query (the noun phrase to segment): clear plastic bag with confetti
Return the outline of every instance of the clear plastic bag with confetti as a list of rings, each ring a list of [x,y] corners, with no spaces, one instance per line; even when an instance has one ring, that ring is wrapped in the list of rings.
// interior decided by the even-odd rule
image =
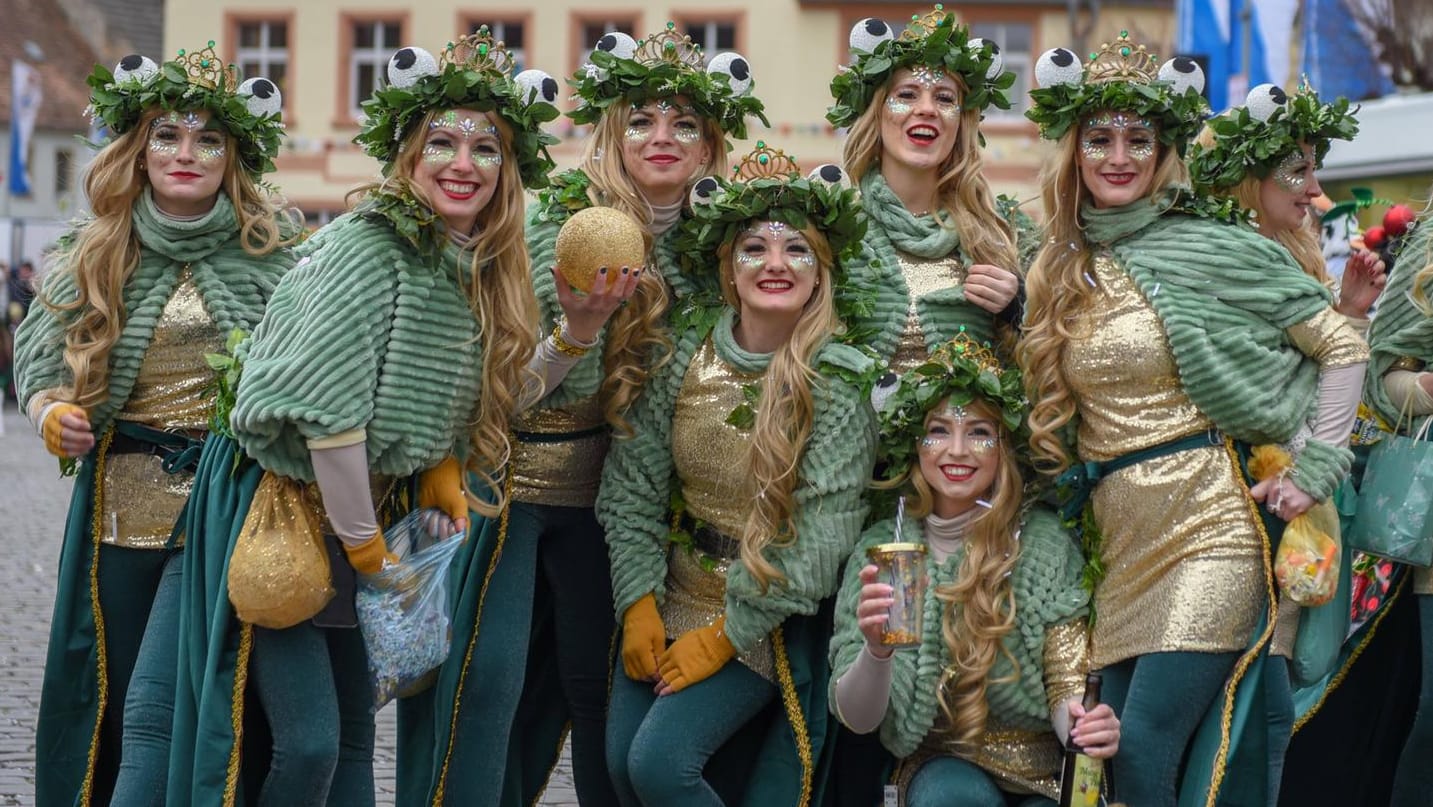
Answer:
[[[426,511],[415,511],[384,533],[391,542],[412,547],[398,562],[373,575],[359,577],[356,599],[357,616],[365,644],[376,707],[381,707],[396,696],[419,692],[448,655],[451,642],[448,596],[449,568],[465,537],[461,533],[437,540],[425,527],[433,523]]]

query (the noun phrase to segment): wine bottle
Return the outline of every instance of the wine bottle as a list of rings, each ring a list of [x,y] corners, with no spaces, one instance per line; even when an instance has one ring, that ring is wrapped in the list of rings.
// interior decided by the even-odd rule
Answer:
[[[1067,742],[1063,763],[1059,802],[1059,807],[1099,807],[1104,774],[1102,761],[1085,755],[1077,743],[1072,739]],[[1082,702],[1086,714],[1100,704],[1101,675],[1093,672],[1086,675],[1086,686]]]

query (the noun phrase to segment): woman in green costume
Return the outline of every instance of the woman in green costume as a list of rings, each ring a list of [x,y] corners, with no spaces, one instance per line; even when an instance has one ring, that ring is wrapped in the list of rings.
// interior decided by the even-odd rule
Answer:
[[[861,19],[849,33],[853,64],[842,68],[830,85],[835,102],[826,115],[833,126],[850,128],[843,155],[847,172],[860,186],[863,208],[871,220],[864,251],[848,268],[853,277],[879,276],[876,316],[848,326],[868,328],[859,341],[872,347],[900,373],[920,363],[930,349],[963,332],[982,345],[1011,337],[1020,323],[1019,275],[1022,268],[1014,230],[1003,214],[1017,218],[1013,206],[1002,212],[984,177],[979,124],[988,106],[1010,107],[1004,95],[1016,77],[1002,69],[1003,61],[995,44],[970,38],[968,29],[939,7],[926,15],[914,18],[898,39],[879,18]],[[1037,246],[1027,217],[1020,215],[1027,229],[1019,246],[1031,253]]]
[[[36,798],[43,805],[109,803],[123,766],[118,804],[162,798],[164,755],[172,698],[173,641],[184,534],[174,528],[193,481],[194,466],[213,413],[213,375],[203,354],[221,348],[230,329],[256,326],[280,277],[294,262],[284,245],[297,230],[257,186],[279,148],[281,99],[275,85],[259,77],[242,83],[208,48],[159,65],[140,55],[126,56],[112,73],[99,66],[89,78],[94,116],[113,136],[87,171],[86,190],[93,216],[63,238],[42,296],[17,335],[19,396],[50,451],[78,475],[61,554],[59,584],[38,720]],[[158,780],[135,777],[158,762]]]
[[[229,422],[235,436],[206,451],[191,508],[190,533],[204,540],[203,553],[191,562],[170,802],[202,804],[230,802],[247,783],[256,786],[259,805],[373,804],[373,699],[361,636],[352,627],[352,595],[342,580],[373,573],[391,562],[383,529],[413,506],[439,508],[462,530],[472,509],[489,516],[502,506],[498,473],[508,454],[507,425],[514,412],[535,400],[572,362],[561,345],[589,338],[621,300],[626,284],[602,285],[580,303],[567,294],[569,326],[539,342],[521,226],[523,188],[542,185],[551,166],[541,125],[557,116],[551,79],[539,70],[511,76],[512,59],[484,28],[445,47],[439,60],[418,47],[401,48],[388,63],[388,84],[365,103],[366,124],[356,141],[383,163],[385,180],[358,190],[359,204],[303,244],[300,263],[276,292],[267,314],[243,349],[243,370]],[[325,612],[280,631],[242,623],[229,611],[224,572],[261,471],[318,485],[331,539],[335,588],[341,592]],[[246,700],[257,704],[268,726],[272,749],[242,742]],[[269,759],[262,783],[240,779],[267,751]],[[234,470],[236,452],[255,461]],[[417,480],[416,503],[407,497],[410,478]]]
[[[1427,369],[1433,364],[1433,223],[1426,212],[1399,253],[1370,330],[1370,366],[1365,388],[1365,400],[1384,422],[1409,432],[1413,423],[1433,414],[1433,373]],[[1427,759],[1433,750],[1433,573],[1427,568],[1414,568],[1412,582],[1418,609],[1421,642],[1422,672],[1417,712],[1397,765],[1392,804],[1401,807],[1425,804],[1433,787]]]
[[[836,633],[832,642],[832,710],[847,727],[864,734],[878,729],[883,746],[900,761],[895,778],[903,803],[915,807],[954,804],[978,807],[1049,805],[1058,794],[1063,740],[1073,736],[1091,757],[1108,758],[1118,749],[1119,723],[1106,703],[1087,713],[1080,707],[1087,669],[1087,592],[1082,586],[1083,559],[1075,542],[1051,509],[1028,503],[1017,457],[1025,410],[1021,375],[967,337],[959,337],[930,356],[940,373],[909,372],[896,386],[877,389],[883,453],[910,505],[904,512],[868,527],[848,562],[837,604]],[[894,589],[878,580],[866,550],[896,541],[924,546],[925,595],[914,604],[924,615],[918,646],[896,649],[882,643]]]
[[[1265,664],[1276,615],[1269,561],[1285,522],[1332,495],[1349,469],[1348,439],[1367,353],[1364,343],[1330,304],[1330,294],[1269,237],[1219,219],[1230,207],[1187,192],[1182,152],[1201,124],[1203,73],[1191,59],[1178,58],[1161,65],[1123,32],[1083,66],[1073,52],[1057,48],[1040,57],[1030,117],[1057,147],[1041,178],[1050,239],[1031,269],[1025,332],[1019,352],[1030,394],[1032,446],[1039,465],[1072,487],[1066,515],[1082,519],[1087,552],[1104,577],[1096,583],[1090,666],[1105,673],[1105,696],[1122,720],[1122,751],[1114,761],[1116,797],[1141,807],[1182,804],[1274,802],[1292,710],[1286,664]],[[1294,456],[1293,472],[1250,486],[1243,464],[1249,445],[1283,443]],[[1076,438],[1075,459],[1064,439],[1068,428]]]
[[[526,232],[543,333],[562,322],[557,289],[566,284],[554,270],[556,234],[574,212],[594,205],[619,210],[643,225],[650,255],[646,266],[611,266],[611,275],[638,277],[635,295],[594,340],[571,345],[581,358],[559,387],[515,422],[510,502],[505,532],[488,531],[484,537],[502,546],[501,556],[479,550],[476,557],[491,566],[483,610],[461,611],[456,623],[471,627],[472,653],[455,652],[452,664],[473,666],[472,687],[456,694],[473,726],[458,726],[451,766],[476,773],[446,780],[445,793],[454,803],[488,804],[506,790],[506,804],[531,804],[556,761],[568,726],[575,789],[583,805],[614,807],[617,803],[606,769],[604,744],[614,622],[605,540],[592,510],[612,428],[630,431],[624,415],[646,380],[649,364],[666,346],[666,323],[672,295],[688,293],[692,282],[678,272],[669,237],[697,177],[726,171],[727,136],[745,137],[747,117],[761,115],[746,61],[734,53],[717,54],[708,65],[701,48],[669,28],[638,43],[619,31],[604,35],[572,81],[582,105],[571,116],[594,127],[578,168],[558,175],[529,213]]]
[[[759,144],[730,183],[704,179],[693,188],[693,218],[682,226],[681,243],[690,268],[717,266],[725,306],[688,312],[669,361],[656,370],[632,414],[634,434],[615,442],[603,475],[596,511],[608,538],[616,612],[622,622],[621,666],[613,675],[607,746],[609,770],[623,805],[808,804],[819,799],[827,728],[822,601],[834,593],[841,562],[858,536],[865,509],[860,495],[874,456],[874,418],[854,378],[875,372],[871,358],[831,340],[840,325],[833,287],[843,276],[836,258],[857,245],[862,227],[852,193],[827,182],[841,173],[826,166],[803,180],[790,157]],[[714,774],[739,762],[713,763],[711,783],[702,775],[708,761],[723,746],[757,754],[757,769],[727,777]],[[752,721],[774,703],[777,715],[773,721]],[[728,741],[739,732],[750,741],[743,749]]]

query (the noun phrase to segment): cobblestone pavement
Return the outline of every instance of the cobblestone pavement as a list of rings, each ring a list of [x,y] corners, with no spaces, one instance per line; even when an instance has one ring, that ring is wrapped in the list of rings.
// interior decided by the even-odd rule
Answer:
[[[0,437],[0,580],[4,581],[0,588],[0,807],[34,804],[35,725],[55,584],[55,571],[71,483],[59,477],[57,467],[27,422],[16,412],[13,402],[6,402],[3,413],[5,434]],[[392,805],[394,790],[395,710],[391,706],[379,713],[375,762],[379,805]],[[552,807],[575,807],[577,801],[573,791],[569,764],[565,755],[540,804]]]

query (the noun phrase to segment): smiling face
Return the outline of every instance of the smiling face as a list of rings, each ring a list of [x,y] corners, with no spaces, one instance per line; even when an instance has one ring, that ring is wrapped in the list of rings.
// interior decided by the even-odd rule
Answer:
[[[155,202],[162,211],[177,216],[193,216],[207,212],[213,207],[231,156],[230,139],[206,109],[182,112],[172,111],[162,113],[151,122],[144,157],[146,175],[152,187]]]
[[[988,408],[982,405],[950,406],[948,400],[940,402],[926,417],[926,434],[918,444],[919,470],[932,492],[932,512],[941,517],[950,517],[967,511],[976,506],[977,500],[990,500],[1001,458],[999,450],[999,425]]]
[[[733,257],[734,267],[733,278],[742,318],[766,316],[785,319],[799,316],[811,297],[820,274],[816,255],[804,235],[795,228],[780,222],[756,221],[738,238]]]
[[[893,75],[880,116],[882,160],[915,169],[934,169],[946,159],[954,147],[960,124],[962,95],[956,80],[944,71],[923,66],[899,69]]]
[[[413,173],[413,182],[427,194],[435,212],[441,216],[449,230],[465,234],[473,233],[478,216],[492,198],[497,188],[504,152],[499,131],[487,113],[464,109],[440,111],[433,116],[422,139],[422,151]]]
[[[1261,230],[1267,234],[1294,230],[1303,226],[1310,206],[1315,198],[1322,194],[1322,189],[1315,175],[1316,166],[1312,147],[1301,143],[1300,150],[1289,154],[1279,162],[1271,174],[1260,181],[1259,195],[1262,211]]]
[[[1146,196],[1150,191],[1159,152],[1155,124],[1132,113],[1121,111],[1104,111],[1093,116],[1082,123],[1079,133],[1078,161],[1082,180],[1089,192],[1096,207],[1103,208],[1124,206]]]
[[[648,202],[655,205],[666,205],[684,199],[690,179],[704,169],[711,160],[712,150],[703,133],[702,119],[684,96],[674,96],[630,107],[622,136],[621,157],[624,170]]]

